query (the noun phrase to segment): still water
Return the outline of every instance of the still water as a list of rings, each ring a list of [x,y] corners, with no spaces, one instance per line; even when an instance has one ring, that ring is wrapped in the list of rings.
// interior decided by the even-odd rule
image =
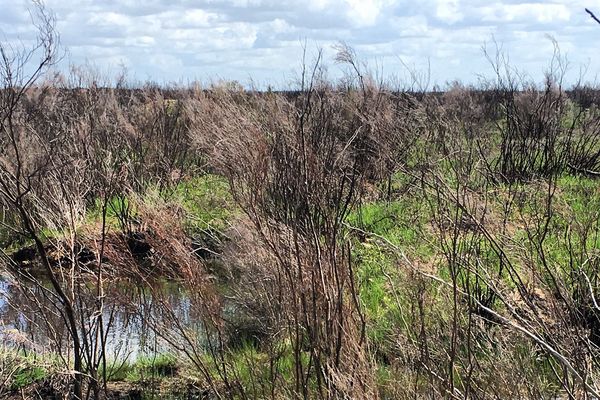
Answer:
[[[98,317],[88,310],[98,309],[94,288],[90,286],[75,295],[79,323],[92,333],[84,339],[97,338],[104,334],[108,359],[132,361],[141,356],[177,351],[173,344],[181,344],[182,332],[201,341],[203,334],[201,320],[195,311],[195,307],[184,289],[179,285],[171,283],[154,283],[152,287],[128,282],[108,285],[105,293],[102,314],[102,330],[98,329]],[[54,352],[69,353],[71,341],[67,329],[67,325],[59,311],[62,307],[47,284],[18,285],[5,276],[0,278],[0,343],[5,346],[29,352]]]

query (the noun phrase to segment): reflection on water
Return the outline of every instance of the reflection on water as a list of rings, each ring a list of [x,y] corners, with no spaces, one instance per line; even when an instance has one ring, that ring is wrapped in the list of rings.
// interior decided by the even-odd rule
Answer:
[[[181,286],[171,283],[153,284],[152,289],[147,286],[122,283],[109,285],[104,294],[103,320],[102,329],[98,329],[93,311],[98,303],[93,286],[88,286],[75,295],[79,321],[92,334],[84,339],[99,338],[104,334],[108,359],[131,361],[140,356],[168,352],[174,350],[165,338],[169,336],[169,329],[175,321],[184,329],[200,334],[202,328],[199,317],[195,314],[189,298]],[[69,356],[71,342],[64,318],[59,311],[61,309],[59,301],[46,284],[39,285],[29,284],[25,286],[16,285],[6,278],[0,277],[0,341],[5,345],[23,350],[40,352],[44,351],[59,352]]]

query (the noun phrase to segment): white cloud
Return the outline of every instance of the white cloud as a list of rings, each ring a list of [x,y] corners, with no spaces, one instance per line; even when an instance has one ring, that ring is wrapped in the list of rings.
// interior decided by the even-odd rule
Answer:
[[[462,20],[464,16],[461,11],[460,4],[460,0],[438,0],[436,7],[436,16],[441,20],[445,21],[450,24],[458,22]]]
[[[497,22],[514,22],[516,21],[534,23],[546,23],[558,21],[569,21],[571,14],[570,8],[563,4],[540,3],[505,4],[499,3],[494,4],[481,8],[482,18],[484,21]]]
[[[155,80],[209,79],[213,74],[225,79],[247,80],[250,74],[259,82],[280,81],[296,70],[302,55],[302,44],[305,40],[310,50],[342,40],[356,47],[360,56],[373,63],[383,64],[384,70],[391,75],[403,69],[398,57],[423,66],[430,60],[433,79],[442,82],[457,79],[471,81],[489,69],[480,48],[493,35],[511,55],[511,61],[527,69],[532,75],[541,74],[550,59],[552,47],[545,35],[550,33],[567,53],[573,66],[589,62],[590,75],[596,75],[600,66],[600,56],[594,51],[600,28],[582,9],[588,7],[600,13],[600,0],[422,0],[164,0],[102,0],[46,0],[49,7],[56,12],[62,44],[67,47],[72,61],[97,63],[102,70],[117,70],[122,62],[140,79],[148,76]],[[0,38],[15,44],[17,38],[30,41],[34,32],[27,12],[28,0],[0,0]]]
[[[385,7],[389,7],[393,2],[382,0],[345,0],[349,8],[347,11],[347,15],[356,27],[370,26],[376,23],[378,18]]]
[[[113,26],[126,27],[132,25],[132,20],[128,16],[120,14],[113,12],[106,12],[102,13],[93,14],[88,21],[90,23],[99,26]]]
[[[308,0],[307,3],[308,9],[312,11],[321,11],[325,9],[333,4],[335,4],[335,0]]]

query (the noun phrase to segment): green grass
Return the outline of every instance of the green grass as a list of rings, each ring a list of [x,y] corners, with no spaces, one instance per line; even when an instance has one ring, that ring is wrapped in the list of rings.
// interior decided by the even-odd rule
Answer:
[[[168,353],[162,353],[157,355],[145,356],[141,356],[132,362],[127,361],[123,362],[116,361],[107,366],[107,376],[109,381],[118,381],[139,382],[149,378],[163,378],[175,376],[180,367],[175,356]]]
[[[571,216],[577,220],[583,222],[592,218],[597,219],[600,212],[600,186],[598,180],[579,176],[572,176],[566,175],[558,179],[557,186],[559,190],[558,196],[561,203],[566,205],[571,212]]]
[[[45,368],[38,366],[31,365],[24,367],[18,369],[13,376],[12,380],[11,389],[16,390],[26,387],[32,384],[40,381],[44,379],[48,376],[48,372]]]
[[[197,234],[202,232],[211,231],[218,232],[222,231],[227,227],[231,217],[235,214],[236,210],[228,183],[225,179],[216,175],[208,174],[181,182],[172,192],[166,196],[167,200],[176,202],[182,206],[186,213],[185,228],[192,234]]]
[[[280,394],[285,396],[286,391],[293,392],[294,386],[295,361],[291,343],[284,341],[276,345],[278,356],[271,359],[270,355],[259,349],[250,342],[229,353],[226,358],[230,375],[235,377],[246,394],[239,398],[262,398],[269,397],[272,383],[277,382],[278,386],[277,390]],[[300,362],[305,372],[311,364],[308,352],[302,351],[300,355]],[[308,382],[309,390],[316,390],[316,378],[313,370]]]
[[[402,266],[400,257],[394,247],[398,248],[413,260],[430,261],[435,254],[435,248],[432,242],[432,238],[426,227],[430,213],[426,204],[411,196],[405,196],[400,200],[388,202],[376,202],[363,205],[361,209],[350,214],[346,223],[368,233],[360,240],[356,240],[353,247],[353,258],[357,266],[357,276],[359,288],[359,297],[367,319],[367,335],[376,353],[385,354],[389,352],[394,331],[399,330],[404,331],[411,322],[407,312],[410,307],[407,289],[404,284],[406,277],[406,271]]]
[[[134,219],[137,215],[137,206],[129,198],[122,196],[114,196],[106,201],[106,225],[111,228],[123,229],[122,222],[125,219]],[[86,217],[86,222],[102,222],[102,217],[103,199],[96,198],[93,206],[89,208]]]
[[[0,381],[2,381],[12,390],[18,390],[26,387],[38,382],[42,381],[53,374],[60,368],[60,360],[56,355],[49,353],[44,354],[26,353],[7,347],[0,347]]]
[[[364,308],[368,321],[368,328],[367,333],[370,339],[375,343],[382,345],[384,340],[390,333],[395,321],[392,315],[398,313],[398,306],[395,301],[388,277],[391,272],[396,277],[393,258],[386,254],[378,248],[364,245],[355,250],[354,256],[359,266],[357,274],[359,285],[359,296],[361,303]]]
[[[433,255],[434,249],[431,243],[431,236],[425,228],[430,218],[430,211],[427,205],[412,196],[408,196],[402,199],[390,202],[376,202],[362,205],[360,209],[351,213],[346,220],[349,225],[370,233],[383,237],[394,245],[402,247],[407,254],[426,259]]]
[[[227,180],[217,175],[207,174],[184,180],[170,190],[165,190],[159,193],[157,188],[151,188],[137,200],[151,205],[157,201],[163,201],[180,205],[185,212],[184,227],[192,234],[209,231],[220,231],[226,228],[231,217],[236,211]],[[106,221],[108,226],[114,228],[121,228],[120,221],[122,217],[136,218],[138,214],[138,208],[136,202],[126,197],[114,196],[108,200],[106,212]],[[94,204],[87,212],[87,222],[101,221],[102,215],[102,200],[97,198]]]

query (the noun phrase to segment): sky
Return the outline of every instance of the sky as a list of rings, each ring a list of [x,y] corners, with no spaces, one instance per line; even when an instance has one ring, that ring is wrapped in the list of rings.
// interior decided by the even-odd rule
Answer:
[[[330,75],[334,78],[342,73],[344,67],[334,62],[336,43],[344,42],[355,50],[358,57],[380,76],[398,81],[409,80],[411,70],[429,77],[429,84],[443,86],[451,82],[476,83],[482,77],[491,77],[493,70],[483,51],[484,46],[493,52],[497,43],[508,56],[511,64],[525,75],[540,81],[552,58],[554,39],[569,62],[568,81],[573,82],[585,70],[585,80],[595,82],[600,74],[600,26],[585,11],[586,6],[600,16],[600,0],[508,1],[476,0],[196,0],[45,0],[46,7],[55,14],[65,56],[59,68],[68,69],[70,65],[92,65],[104,74],[115,75],[125,69],[130,79],[141,81],[150,80],[162,83],[213,82],[222,80],[280,88],[293,87],[301,67],[304,47],[310,59],[321,48]],[[28,0],[0,0],[0,42],[28,44],[34,33],[28,8],[32,7]]]

